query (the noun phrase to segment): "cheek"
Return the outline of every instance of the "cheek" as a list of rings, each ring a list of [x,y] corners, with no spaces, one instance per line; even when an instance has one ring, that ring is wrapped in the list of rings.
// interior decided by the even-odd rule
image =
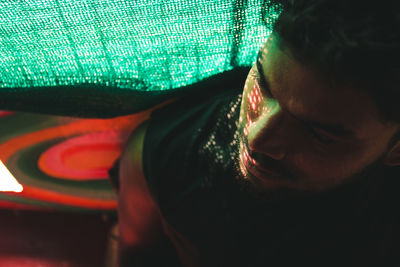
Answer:
[[[258,84],[250,73],[245,84],[241,108],[240,119],[239,123],[240,122],[243,126],[245,134],[246,136],[247,130],[266,110],[266,102]]]
[[[367,166],[370,162],[365,161],[362,151],[358,147],[346,145],[341,145],[340,147],[336,147],[325,151],[315,151],[315,149],[303,148],[303,151],[293,156],[291,161],[295,164],[295,169],[299,171],[299,176],[308,182],[326,184],[332,183],[336,184],[340,182],[348,179]]]
[[[265,108],[265,102],[260,89],[257,83],[258,82],[252,82],[252,87],[250,87],[249,92],[247,96],[248,104],[247,110],[248,120],[252,122],[256,121],[261,115],[263,112]]]

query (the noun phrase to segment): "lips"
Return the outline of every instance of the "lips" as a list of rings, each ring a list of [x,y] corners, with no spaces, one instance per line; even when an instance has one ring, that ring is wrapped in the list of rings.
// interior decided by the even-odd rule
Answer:
[[[265,165],[261,165],[257,160],[256,161],[252,155],[253,154],[255,154],[244,144],[246,143],[242,142],[242,160],[244,165],[247,170],[251,174],[255,177],[261,180],[282,180],[283,178],[280,172],[265,167]]]
[[[273,173],[269,172],[264,168],[259,165],[249,154],[248,150],[246,149],[244,149],[243,156],[243,161],[244,165],[249,172],[254,176],[261,179],[271,179],[273,175]]]

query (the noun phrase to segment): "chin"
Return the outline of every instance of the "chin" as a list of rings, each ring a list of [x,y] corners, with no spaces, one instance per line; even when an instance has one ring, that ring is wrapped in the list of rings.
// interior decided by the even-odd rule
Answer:
[[[297,185],[286,182],[284,183],[271,180],[271,181],[266,180],[260,181],[260,179],[251,174],[246,168],[242,161],[238,158],[236,169],[236,178],[241,188],[245,190],[250,195],[266,203],[277,203],[291,201],[307,196],[312,195],[314,192],[306,191],[297,187]]]

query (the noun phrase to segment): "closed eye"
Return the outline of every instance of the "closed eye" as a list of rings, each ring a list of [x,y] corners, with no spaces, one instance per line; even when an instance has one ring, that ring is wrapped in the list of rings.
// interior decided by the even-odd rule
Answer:
[[[271,98],[274,98],[270,90],[269,86],[264,77],[261,64],[260,63],[258,59],[256,62],[256,66],[255,77],[260,87],[260,90],[265,93],[266,93],[267,96]]]
[[[336,142],[337,140],[320,133],[319,133],[314,129],[311,127],[307,127],[307,129],[311,136],[316,139],[320,142],[326,144],[331,144]]]

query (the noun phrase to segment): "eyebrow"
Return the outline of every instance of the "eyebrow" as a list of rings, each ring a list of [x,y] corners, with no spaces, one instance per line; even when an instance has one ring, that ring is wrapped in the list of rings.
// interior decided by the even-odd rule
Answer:
[[[262,50],[258,53],[256,63],[257,70],[259,73],[258,78],[259,76],[260,82],[260,84],[267,93],[272,96],[272,94],[270,90],[270,84],[265,75],[261,64],[262,58]]]
[[[339,137],[345,137],[349,136],[354,135],[353,131],[349,129],[347,129],[340,125],[329,124],[304,118],[299,117],[286,110],[289,114],[295,118],[307,127],[316,128],[332,134]],[[264,74],[264,73],[261,62],[263,56],[262,49],[258,52],[256,63],[257,69],[260,74],[260,79],[261,83],[265,86],[265,90],[268,90],[270,94],[271,95],[269,83]]]

